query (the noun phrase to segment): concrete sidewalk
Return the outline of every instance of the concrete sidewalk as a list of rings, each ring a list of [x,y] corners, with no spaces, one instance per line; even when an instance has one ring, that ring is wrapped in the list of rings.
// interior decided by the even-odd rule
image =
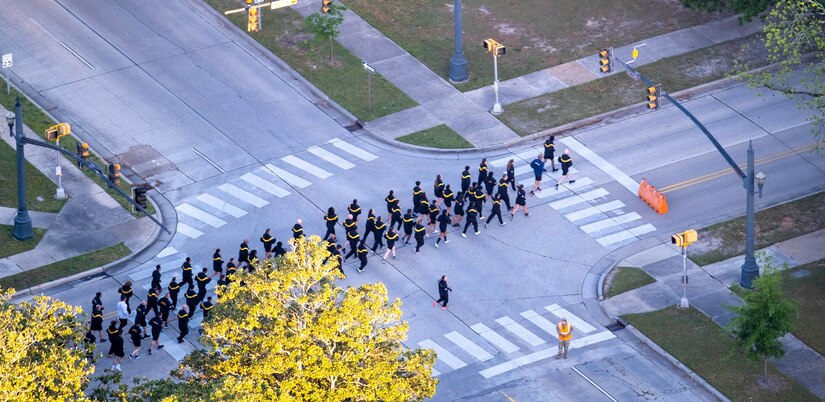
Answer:
[[[337,41],[354,55],[370,64],[385,78],[418,103],[418,106],[367,122],[365,128],[374,135],[387,139],[393,139],[443,124],[448,126],[478,148],[496,146],[520,138],[517,134],[489,112],[495,102],[492,85],[463,93],[446,81],[445,77],[434,72],[352,11],[346,10]],[[649,64],[658,60],[746,36],[761,31],[761,22],[757,19],[740,26],[735,16],[698,26],[680,30],[615,48],[613,53],[627,61],[635,45],[646,43],[634,66]],[[607,76],[597,72],[596,54],[509,80],[500,82],[500,102],[505,105],[584,83]],[[318,11],[320,0],[299,3],[293,8],[305,17]],[[621,73],[622,69],[617,67],[611,74]]]
[[[656,282],[607,299],[600,303],[608,316],[615,317],[627,314],[648,312],[679,304],[683,289],[681,281],[682,269],[682,259],[679,250],[667,243],[651,248],[633,255],[620,262],[617,266],[632,266],[639,267],[656,279]],[[745,261],[742,255],[727,260],[701,267],[688,260],[688,272],[689,278],[688,295],[689,303],[721,326],[727,325],[735,316],[728,307],[743,304],[741,299],[728,288],[739,282],[741,265]],[[787,353],[780,359],[773,359],[772,363],[783,372],[795,379],[818,397],[825,399],[825,384],[821,381],[825,376],[825,358],[790,333],[780,339]],[[780,268],[784,263],[790,268],[825,259],[825,229],[773,245],[759,251],[773,259],[773,263]]]

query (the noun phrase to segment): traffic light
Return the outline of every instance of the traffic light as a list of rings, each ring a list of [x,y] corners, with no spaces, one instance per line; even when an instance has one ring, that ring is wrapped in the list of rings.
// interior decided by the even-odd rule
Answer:
[[[601,72],[606,74],[612,71],[611,60],[611,49],[604,49],[600,51],[598,55],[600,59],[599,64]]]
[[[137,204],[141,206],[145,210],[147,207],[147,198],[146,194],[148,189],[144,187],[133,187],[133,197]]]
[[[661,85],[651,86],[647,88],[647,105],[648,109],[655,110],[660,107],[660,97]]]
[[[260,14],[259,8],[255,7],[250,7],[248,10],[248,32],[258,32],[260,27]]]
[[[687,230],[687,231],[680,233],[672,235],[671,239],[671,243],[681,248],[685,248],[698,240],[698,233],[694,230]]]
[[[84,163],[86,160],[89,156],[89,145],[86,143],[77,143],[76,146],[77,155]],[[83,165],[79,160],[77,163],[79,168],[83,168]]]
[[[55,141],[64,136],[71,135],[71,127],[69,123],[59,123],[59,124],[52,126],[44,132],[45,138],[49,141]]]
[[[483,41],[483,46],[485,50],[489,53],[493,53],[495,56],[499,56],[504,55],[506,51],[506,47],[498,42],[491,38]]]
[[[113,164],[109,164],[108,167],[108,176],[109,180],[113,182],[115,185],[119,185],[120,183],[121,172],[120,171],[121,167],[119,163],[115,163]]]
[[[332,0],[322,0],[322,3],[321,12],[327,14],[325,13],[329,13],[331,10]]]

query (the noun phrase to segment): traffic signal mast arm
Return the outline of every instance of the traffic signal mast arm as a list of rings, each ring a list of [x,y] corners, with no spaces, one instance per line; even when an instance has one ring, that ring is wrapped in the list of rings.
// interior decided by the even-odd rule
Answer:
[[[122,191],[119,187],[109,180],[106,173],[105,173],[93,162],[85,160],[73,153],[61,147],[45,142],[26,137],[16,139],[23,142],[23,143],[47,148],[55,150],[73,159],[79,164],[88,168],[94,172],[101,179],[114,189],[117,193],[123,197],[153,221],[165,231],[170,234],[173,233],[161,224],[156,218],[151,215],[143,208],[129,195]]]
[[[658,96],[663,97],[672,103],[681,111],[690,118],[693,123],[704,133],[714,146],[740,178],[744,180],[747,176],[720,144],[716,139],[698,119],[684,107],[681,103],[664,91],[661,91]],[[649,87],[655,87],[656,85],[632,67],[628,65],[620,59],[614,55],[613,57],[626,69],[633,75],[640,79]]]

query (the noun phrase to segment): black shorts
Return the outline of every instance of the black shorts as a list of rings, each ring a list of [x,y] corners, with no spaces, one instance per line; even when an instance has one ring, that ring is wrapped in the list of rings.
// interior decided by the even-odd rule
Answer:
[[[264,251],[267,252],[271,252],[272,246],[270,243],[264,243]]]
[[[141,345],[141,338],[139,337],[137,338],[132,338],[133,345],[136,347],[140,347]]]
[[[536,174],[535,177],[535,181],[540,181],[538,182],[542,181],[542,179],[543,175],[541,174]]]
[[[151,332],[153,342],[154,341],[158,341],[161,330],[160,329],[156,330],[153,329]]]
[[[562,167],[562,174],[563,176],[568,174],[568,168],[564,167]]]

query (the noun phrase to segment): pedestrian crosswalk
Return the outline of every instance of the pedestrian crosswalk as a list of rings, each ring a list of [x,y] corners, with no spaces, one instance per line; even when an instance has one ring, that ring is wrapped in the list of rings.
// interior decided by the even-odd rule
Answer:
[[[226,225],[229,219],[240,218],[248,214],[251,208],[261,208],[273,201],[273,197],[280,198],[286,197],[298,190],[310,186],[314,180],[323,180],[332,177],[337,169],[344,171],[349,170],[357,166],[356,162],[369,162],[379,158],[374,154],[339,138],[334,138],[324,145],[311,147],[298,155],[287,155],[274,162],[264,164],[258,170],[242,174],[234,184],[224,183],[176,206],[178,214],[178,233],[192,239],[203,236],[206,229],[220,227]]]
[[[591,177],[582,176],[576,168],[571,168],[569,172],[576,182],[570,183],[566,181],[556,189],[555,185],[561,177],[561,171],[552,172],[549,162],[546,167],[548,169],[540,185],[541,191],[537,190],[531,199],[549,202],[550,207],[559,212],[568,220],[576,225],[585,233],[593,237],[598,243],[607,248],[614,249],[631,242],[641,236],[656,230],[655,226],[644,222],[639,214],[635,212],[626,213],[621,209],[627,206],[620,200],[609,200],[610,193],[603,187],[594,188],[595,182]],[[515,181],[525,186],[525,191],[529,192],[535,180],[533,170],[528,164],[543,152],[538,148],[532,147],[522,151],[515,152],[509,156],[493,160],[489,163],[493,168],[504,169],[510,160],[514,160]],[[618,174],[617,169],[602,159],[598,159],[605,164],[609,165],[611,176],[618,176],[622,179],[620,185],[630,188],[632,179]],[[591,151],[587,159],[598,158]]]
[[[571,349],[579,349],[597,343],[613,339],[614,335],[608,330],[597,331],[597,328],[567,309],[557,304],[552,304],[544,307],[543,313],[530,309],[520,313],[519,322],[508,316],[496,318],[492,329],[482,322],[470,326],[471,331],[453,331],[443,335],[443,338],[421,340],[415,343],[419,347],[434,350],[438,357],[432,374],[436,376],[469,366],[475,363],[491,362],[483,365],[479,372],[485,379],[554,355],[557,342],[556,323],[563,317],[574,327]],[[542,349],[534,353],[537,348]]]

